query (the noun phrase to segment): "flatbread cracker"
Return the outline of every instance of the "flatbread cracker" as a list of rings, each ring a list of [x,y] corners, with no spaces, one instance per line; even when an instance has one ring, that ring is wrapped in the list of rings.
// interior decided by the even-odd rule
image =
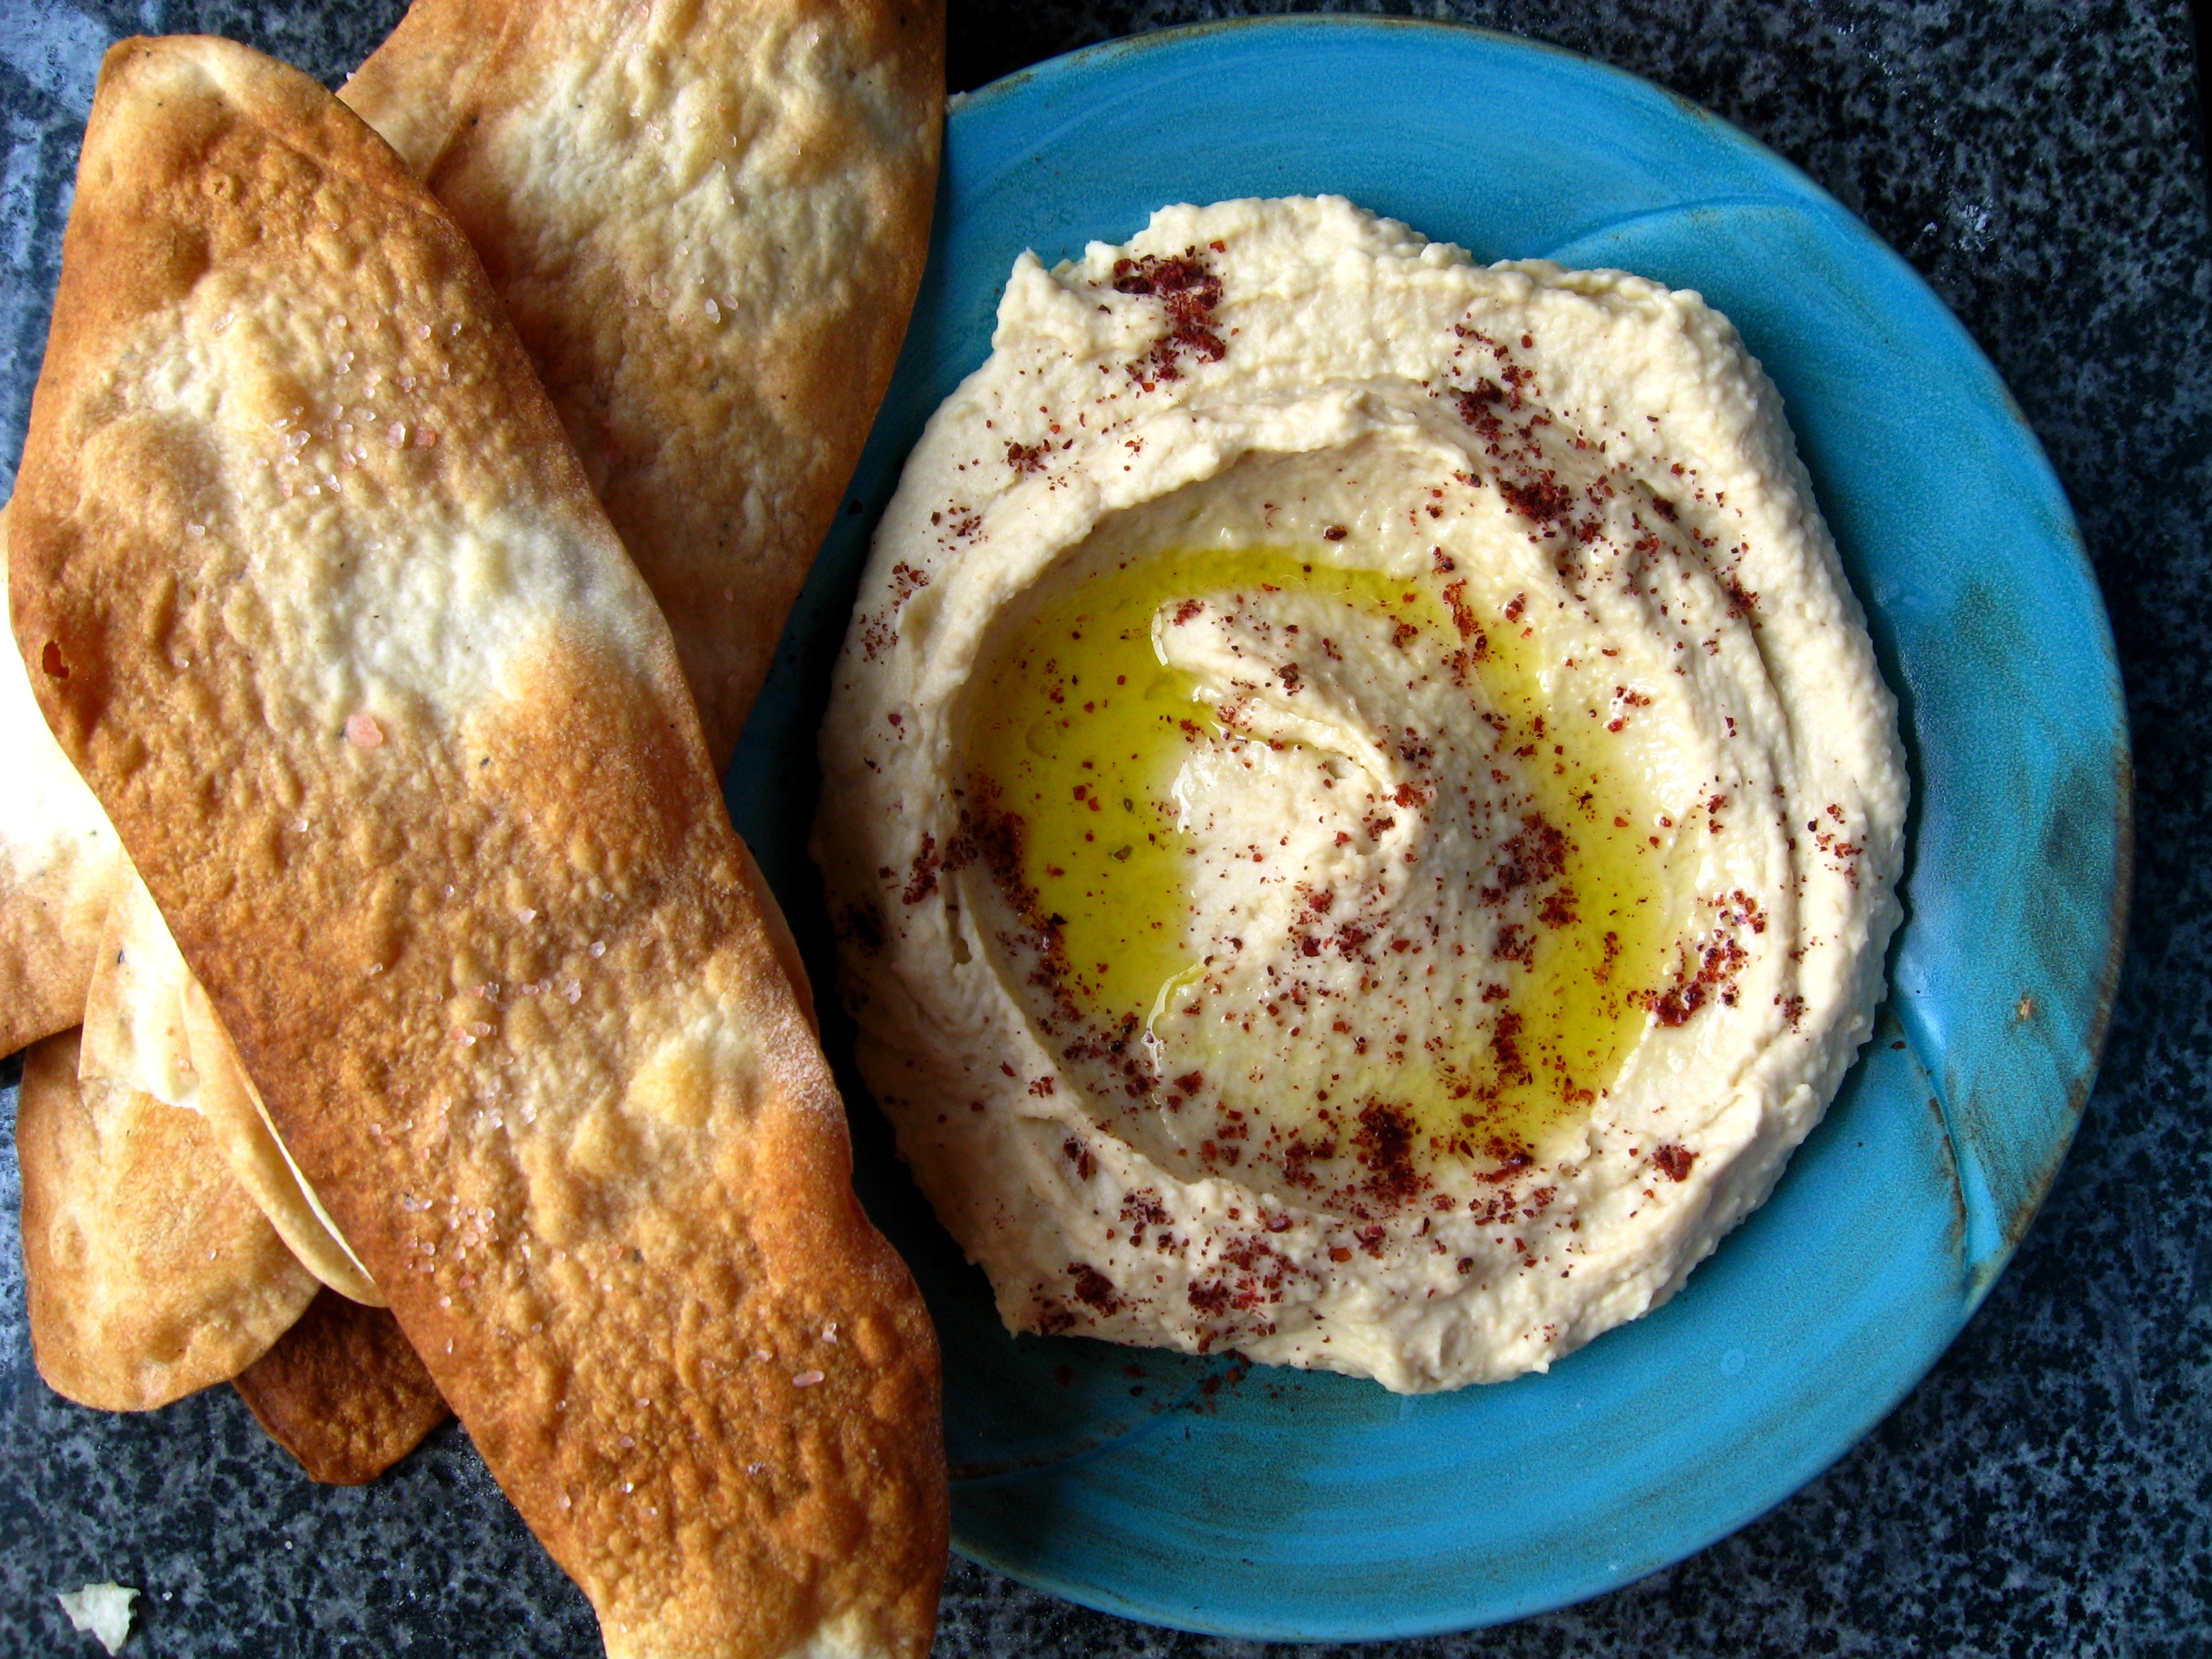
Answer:
[[[298,1461],[310,1478],[326,1484],[360,1485],[373,1480],[408,1454],[450,1413],[434,1383],[388,1311],[360,1305],[326,1288],[269,1352],[232,1379],[234,1386],[265,1431]]]
[[[718,772],[727,763],[804,577],[835,516],[895,362],[925,261],[943,118],[943,0],[709,0],[645,7],[627,0],[420,0],[341,93],[427,182],[477,249],[611,519],[669,618]]]
[[[55,1391],[82,1405],[111,1411],[149,1410],[232,1376],[264,1353],[308,1305],[317,1288],[230,1176],[222,1153],[202,1119],[131,1089],[77,1082],[77,1036],[72,1030],[38,1042],[26,1054],[15,1129],[22,1183],[21,1237],[33,1350],[40,1374]]]
[[[124,872],[105,927],[88,997],[80,1051],[80,1075],[142,1090],[168,1104],[203,1114],[225,1154],[235,1180],[259,1207],[296,1258],[320,1281],[355,1301],[381,1308],[386,1298],[336,1230],[283,1146],[204,992],[192,977],[149,891],[125,857]]]
[[[592,1599],[616,1658],[927,1651],[947,1525],[934,1339],[913,1281],[854,1199],[842,1103],[763,919],[663,619],[602,513],[467,242],[381,142],[310,79],[228,42],[125,41],[108,54],[88,127],[12,526],[16,627],[51,724],[108,811],[289,1146],[523,1517]]]
[[[119,846],[104,813],[49,732],[20,659],[0,662],[0,775],[7,783],[0,805],[0,1054],[11,1054],[34,1041],[76,1025],[82,1021],[100,928],[119,877]],[[7,508],[0,506],[0,559],[5,556]],[[0,620],[7,616],[6,596],[0,592]]]

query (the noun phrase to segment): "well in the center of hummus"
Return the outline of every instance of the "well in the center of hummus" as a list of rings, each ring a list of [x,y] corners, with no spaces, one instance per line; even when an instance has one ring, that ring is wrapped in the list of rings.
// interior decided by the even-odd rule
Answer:
[[[1233,1171],[1353,1213],[1380,1214],[1528,1165],[1609,1090],[1664,971],[1687,893],[1618,750],[1565,719],[1537,668],[1537,629],[1510,595],[1497,608],[1440,549],[1410,578],[1361,567],[1346,542],[1124,552],[1110,531],[1001,622],[994,653],[969,690],[961,745],[969,842],[987,850],[998,890],[984,935],[1103,1127],[1188,1179]],[[1380,682],[1347,664],[1387,665]]]
[[[1892,702],[1770,385],[1728,322],[1698,299],[1623,273],[1497,264],[1324,198],[1164,209],[1140,236],[1050,269],[1025,254],[1010,275],[990,355],[930,421],[880,527],[825,719],[817,840],[860,1066],[940,1218],[989,1279],[1007,1325],[1328,1369],[1424,1391],[1534,1370],[1665,1299],[1775,1182],[1868,1035],[1897,904],[1905,792]]]

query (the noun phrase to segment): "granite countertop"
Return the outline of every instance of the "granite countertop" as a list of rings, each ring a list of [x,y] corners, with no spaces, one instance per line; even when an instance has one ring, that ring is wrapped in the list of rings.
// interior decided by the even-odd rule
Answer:
[[[2130,945],[2104,1067],[2070,1158],[2012,1266],[1949,1353],[1886,1422],[1814,1483],[1736,1536],[1602,1599],[1484,1633],[1315,1651],[1420,1659],[1462,1655],[2190,1654],[2212,1650],[2212,749],[2193,726],[2212,696],[2212,241],[2191,13],[2184,0],[1440,0],[1419,12],[1528,34],[1638,73],[1730,118],[1811,174],[1908,258],[1959,314],[2010,384],[2074,501],[2112,617],[2135,738],[2137,863]],[[525,1532],[454,1426],[369,1488],[315,1488],[222,1389],[143,1417],[102,1416],[58,1400],[32,1367],[14,1224],[19,1192],[10,1133],[0,1140],[0,1656],[99,1652],[62,1619],[52,1593],[108,1577],[142,1587],[137,1654],[590,1656],[600,1651],[588,1607]],[[81,129],[100,48],[129,32],[210,32],[248,41],[336,84],[397,20],[399,0],[0,0],[0,494],[11,486],[43,342]],[[956,1559],[945,1588],[939,1655],[1215,1659],[1295,1650],[1158,1631],[1073,1607]],[[953,0],[951,83],[963,88],[1077,46],[1155,27],[1285,6],[1164,0]]]

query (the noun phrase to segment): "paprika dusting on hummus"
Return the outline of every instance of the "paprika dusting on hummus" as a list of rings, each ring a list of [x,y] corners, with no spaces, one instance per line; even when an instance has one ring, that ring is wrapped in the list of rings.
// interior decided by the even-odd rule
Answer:
[[[1024,254],[1007,283],[991,357],[933,417],[884,521],[832,695],[817,838],[865,1072],[939,1215],[990,1276],[1007,1324],[1337,1370],[1416,1392],[1525,1373],[1656,1304],[1769,1190],[1867,1036],[1896,903],[1906,788],[1890,698],[1769,384],[1727,321],[1698,300],[1629,276],[1517,262],[1490,268],[1336,199],[1164,209],[1141,236],[1051,270]]]

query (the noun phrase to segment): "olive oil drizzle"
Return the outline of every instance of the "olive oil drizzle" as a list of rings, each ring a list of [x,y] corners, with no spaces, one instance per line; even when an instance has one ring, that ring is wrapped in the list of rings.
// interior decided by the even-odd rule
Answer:
[[[1018,826],[1018,877],[1029,913],[1054,932],[1057,1013],[1075,1004],[1088,1026],[1150,1056],[1141,1088],[1102,1088],[1095,1110],[1132,1121],[1146,1150],[1180,1149],[1187,1174],[1272,1161],[1294,1180],[1401,1200],[1519,1165],[1559,1143],[1601,1100],[1647,1025],[1646,991],[1662,979],[1692,902],[1627,769],[1613,763],[1603,720],[1587,718],[1613,688],[1565,665],[1515,605],[1480,615],[1442,573],[1407,580],[1352,563],[1345,548],[1170,549],[1086,573],[1044,593],[969,684],[960,734],[969,789]],[[1439,674],[1449,661],[1470,679],[1462,747],[1479,746],[1526,801],[1522,818],[1553,850],[1543,924],[1511,936],[1515,952],[1425,983],[1486,988],[1456,1012],[1423,1011],[1445,1040],[1392,1048],[1389,1012],[1279,1020],[1274,1060],[1253,1065],[1249,1023],[1232,1042],[1189,1006],[1207,984],[1194,872],[1203,865],[1177,782],[1195,746],[1262,742],[1224,720],[1223,708],[1155,646],[1155,619],[1208,602],[1231,605],[1292,594],[1386,622],[1414,661]],[[1386,1191],[1369,1159],[1378,1102],[1419,1170]],[[1498,880],[1495,869],[1467,872],[1468,881]]]

